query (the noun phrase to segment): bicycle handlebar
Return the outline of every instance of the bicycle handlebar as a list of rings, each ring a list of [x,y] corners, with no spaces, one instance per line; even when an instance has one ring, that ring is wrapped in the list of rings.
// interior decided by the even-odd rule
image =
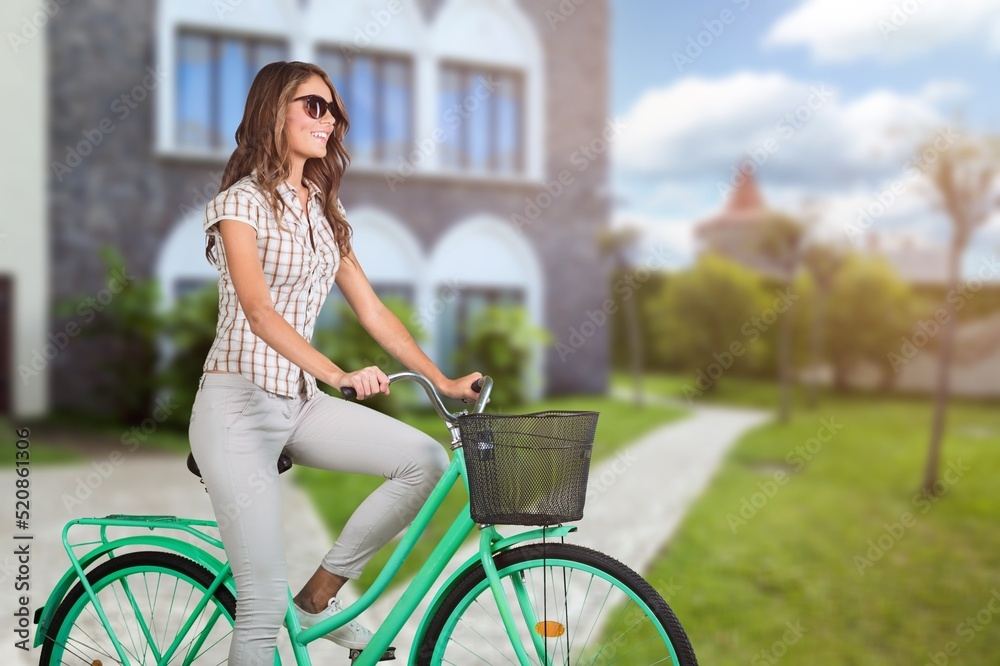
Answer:
[[[458,415],[452,413],[445,408],[440,394],[430,381],[421,374],[409,371],[403,371],[387,375],[390,384],[398,380],[410,380],[415,381],[423,387],[438,414],[444,419],[453,423],[457,421]],[[493,379],[485,375],[473,382],[471,388],[480,394],[470,413],[481,413],[489,399],[493,384]],[[345,399],[354,401],[357,397],[357,391],[352,387],[344,387],[339,389]]]

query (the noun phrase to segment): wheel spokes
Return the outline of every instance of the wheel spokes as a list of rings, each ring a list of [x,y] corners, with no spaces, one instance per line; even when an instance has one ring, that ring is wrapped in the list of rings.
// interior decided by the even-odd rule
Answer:
[[[180,637],[191,610],[198,611],[197,602],[204,599],[205,589],[171,570],[155,571],[132,570],[92,584],[110,625],[110,629],[118,638],[130,663],[136,666],[161,663],[163,656],[159,647],[177,642],[179,647],[170,657],[167,663],[216,665],[227,661],[229,648],[227,639],[232,633],[232,618],[215,596],[196,615],[192,614],[188,631]],[[101,621],[88,595],[84,594],[75,603],[66,620],[69,626],[60,628],[55,639],[54,654],[60,658],[51,662],[62,664],[122,664],[106,627]]]
[[[555,564],[552,557],[543,567],[537,562],[524,563],[501,571],[501,581],[513,609],[520,607],[519,634],[533,664],[544,666],[608,666],[612,664],[671,664],[675,662],[658,621],[647,606],[636,602],[632,591],[610,577],[564,561]],[[483,581],[470,592],[442,645],[439,663],[460,666],[468,664],[518,665],[487,581]],[[529,647],[535,641],[537,653]]]

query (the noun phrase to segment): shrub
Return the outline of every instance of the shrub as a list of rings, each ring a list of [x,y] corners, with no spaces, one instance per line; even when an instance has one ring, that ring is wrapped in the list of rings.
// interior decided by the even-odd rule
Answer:
[[[338,324],[332,327],[317,330],[314,336],[314,346],[347,373],[374,365],[387,374],[406,370],[405,366],[386,352],[363,327],[352,309],[345,300],[337,304]],[[395,417],[403,410],[414,405],[417,401],[415,390],[424,391],[412,383],[400,383],[393,386],[391,395],[377,394],[367,398],[362,402],[367,406]],[[413,309],[405,299],[395,296],[383,298],[384,305],[403,322],[412,321]],[[339,397],[340,391],[321,382],[320,388],[328,394]],[[422,329],[407,328],[419,343],[425,336]]]
[[[121,287],[116,293],[109,289],[112,296],[109,302],[98,307],[94,306],[94,296],[89,294],[67,298],[56,304],[55,313],[57,317],[70,318],[82,312],[92,312],[92,320],[86,320],[80,328],[80,337],[96,339],[103,343],[101,371],[95,382],[94,393],[110,405],[108,417],[127,423],[136,423],[148,417],[152,408],[156,387],[155,369],[157,354],[157,338],[163,322],[157,308],[161,297],[156,278],[138,279],[134,278],[124,279],[128,272],[121,254],[112,246],[103,246],[99,252],[105,264],[105,284],[115,284]]]
[[[492,305],[484,308],[475,315],[470,323],[468,341],[452,353],[460,376],[477,371],[490,376],[495,380],[495,387],[491,395],[491,404],[504,408],[525,404],[530,379],[528,375],[533,347],[536,343],[551,344],[554,340],[550,333],[543,328],[532,325],[524,306]]]
[[[167,391],[174,408],[169,417],[170,424],[182,428],[187,427],[206,358],[215,338],[218,313],[218,288],[216,284],[212,284],[179,298],[169,313],[165,315],[164,331],[167,341],[167,358],[159,377],[159,385]]]

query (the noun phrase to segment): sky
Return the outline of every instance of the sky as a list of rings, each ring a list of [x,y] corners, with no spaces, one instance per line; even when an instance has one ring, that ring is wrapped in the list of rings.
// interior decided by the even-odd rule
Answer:
[[[767,204],[792,212],[819,205],[823,211],[823,235],[846,242],[865,243],[865,234],[876,234],[883,245],[905,238],[918,245],[944,246],[950,225],[932,206],[933,194],[911,168],[929,137],[944,151],[966,132],[1000,133],[1000,76],[1000,2],[993,0],[711,0],[699,3],[675,0],[612,0],[611,113],[626,123],[612,153],[615,224],[639,224],[647,233],[647,243],[670,247],[680,266],[693,256],[691,229],[695,222],[719,212],[741,166],[755,174]],[[966,258],[966,269],[1000,248],[1000,216],[974,237]]]

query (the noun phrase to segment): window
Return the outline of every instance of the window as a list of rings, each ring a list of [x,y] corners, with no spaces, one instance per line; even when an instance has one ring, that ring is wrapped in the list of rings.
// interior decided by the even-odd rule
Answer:
[[[178,65],[176,109],[177,127],[176,145],[208,151],[230,152],[236,148],[234,135],[241,119],[252,79],[264,65],[287,57],[287,47],[282,41],[227,36],[218,34],[181,30],[178,35],[177,55]]]
[[[319,51],[318,63],[327,73],[346,105],[351,126],[346,138],[348,150],[353,160],[373,164],[394,164],[407,153],[412,140],[413,98],[412,61],[406,57],[382,54],[351,54],[328,48]]]
[[[521,75],[515,72],[474,68],[457,64],[444,64],[441,73],[441,87],[439,99],[440,127],[445,131],[445,139],[441,148],[442,166],[447,168],[496,173],[520,173],[524,171],[523,148],[523,84]]]

